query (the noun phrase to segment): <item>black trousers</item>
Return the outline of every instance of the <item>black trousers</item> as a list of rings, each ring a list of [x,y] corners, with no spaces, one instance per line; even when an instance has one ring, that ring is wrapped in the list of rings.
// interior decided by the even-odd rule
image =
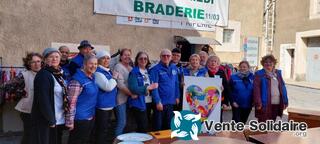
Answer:
[[[68,141],[68,144],[87,144],[89,140],[93,127],[94,123],[94,122],[93,118],[92,120],[75,120],[74,123],[74,128],[70,133]]]
[[[107,140],[108,136],[109,125],[112,113],[112,110],[106,110],[96,109],[96,113],[95,130],[95,137],[96,135],[95,143],[98,144],[105,144]]]
[[[22,144],[32,144],[31,133],[32,135],[32,127],[31,114],[27,113],[25,113],[21,112],[20,115],[20,117],[23,123],[23,127],[24,129],[22,138],[21,143]]]
[[[46,124],[38,123],[32,127],[33,130],[31,134],[32,136],[32,144],[62,144],[62,138],[63,130],[65,129],[64,125],[57,125],[53,128],[50,127]]]
[[[153,107],[153,103],[146,103],[146,110],[147,114],[148,122],[151,122],[153,117],[152,114],[153,116],[153,111],[152,110],[154,106]]]
[[[62,140],[63,130],[64,130],[66,129],[64,125],[58,125],[54,128],[50,128],[50,141],[53,141],[49,143],[56,144],[62,144]]]
[[[239,108],[241,107],[236,108],[232,106],[232,120],[234,120],[236,122],[241,122],[245,124],[247,121],[249,116],[252,109],[253,108]]]
[[[148,120],[147,111],[145,110],[141,110],[137,108],[133,107],[131,109],[134,115],[135,115],[135,119],[137,124],[137,132],[146,133],[148,128]]]

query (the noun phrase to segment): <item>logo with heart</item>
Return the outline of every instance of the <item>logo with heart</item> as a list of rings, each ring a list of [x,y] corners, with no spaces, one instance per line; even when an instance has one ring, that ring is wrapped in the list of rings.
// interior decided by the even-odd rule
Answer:
[[[202,121],[206,120],[215,107],[218,102],[220,98],[220,94],[219,90],[215,87],[214,86],[210,86],[205,88],[204,91],[198,86],[196,85],[189,85],[191,86],[187,87],[186,94],[186,100],[190,107],[190,110],[196,114],[201,113],[201,119]]]

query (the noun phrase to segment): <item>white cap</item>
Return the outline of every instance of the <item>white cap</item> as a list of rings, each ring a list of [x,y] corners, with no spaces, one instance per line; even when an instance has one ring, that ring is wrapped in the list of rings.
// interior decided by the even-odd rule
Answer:
[[[97,60],[98,59],[99,59],[105,56],[106,56],[110,57],[110,53],[108,51],[102,50],[96,50],[95,52]]]

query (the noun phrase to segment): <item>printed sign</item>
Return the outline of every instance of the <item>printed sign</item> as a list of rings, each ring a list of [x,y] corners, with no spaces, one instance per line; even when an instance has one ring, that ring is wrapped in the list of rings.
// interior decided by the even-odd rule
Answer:
[[[259,42],[259,38],[257,37],[248,37],[244,39],[244,42],[243,46],[245,54],[245,58],[249,63],[252,66],[258,66],[258,56]]]
[[[155,19],[148,18],[134,17],[121,16],[117,16],[117,24],[130,25],[139,26],[152,27],[165,28],[184,29],[192,30],[205,31],[215,31],[215,26],[211,24],[203,24],[194,22],[180,21],[181,22],[174,21],[170,21]]]
[[[182,21],[195,22],[199,23],[216,25],[221,26],[228,26],[228,12],[229,0],[152,0],[154,1],[146,0],[94,0],[94,12],[101,14],[107,14],[121,16],[130,16],[156,19],[172,21]]]

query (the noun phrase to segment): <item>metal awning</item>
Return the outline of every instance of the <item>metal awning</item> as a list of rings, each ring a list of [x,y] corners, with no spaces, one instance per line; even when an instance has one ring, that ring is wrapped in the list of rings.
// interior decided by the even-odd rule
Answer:
[[[210,45],[221,45],[221,43],[216,40],[212,38],[203,37],[189,36],[174,36],[174,40],[175,42],[182,41],[186,41],[190,43],[191,44],[200,44],[207,45],[205,44]]]

